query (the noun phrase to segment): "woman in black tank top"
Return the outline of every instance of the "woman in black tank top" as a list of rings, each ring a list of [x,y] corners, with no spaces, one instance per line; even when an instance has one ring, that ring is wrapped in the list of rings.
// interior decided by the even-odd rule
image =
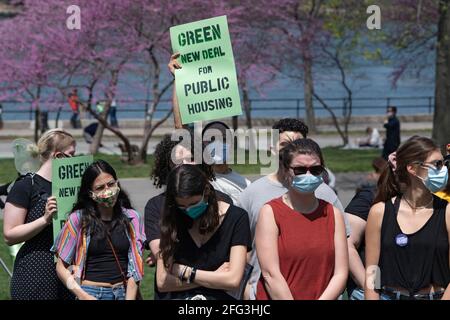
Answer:
[[[365,295],[366,299],[401,300],[419,300],[450,299],[449,235],[450,231],[450,207],[446,201],[439,198],[433,194],[445,186],[448,179],[448,163],[444,162],[439,148],[431,139],[415,136],[400,146],[396,153],[396,158],[384,171],[379,181],[378,192],[368,218],[366,233],[366,276]]]

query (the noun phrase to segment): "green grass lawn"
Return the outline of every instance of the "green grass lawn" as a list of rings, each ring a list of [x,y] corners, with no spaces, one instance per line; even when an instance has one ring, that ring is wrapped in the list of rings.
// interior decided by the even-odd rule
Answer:
[[[371,163],[374,158],[380,156],[381,150],[342,150],[336,147],[327,147],[322,149],[327,167],[331,169],[334,173],[347,172],[366,172],[372,170]],[[116,169],[117,173],[120,178],[147,178],[150,174],[154,160],[153,154],[148,156],[148,163],[137,165],[129,165],[122,162],[119,156],[102,154],[97,154],[94,159],[102,159],[107,161]],[[15,169],[13,159],[0,159],[0,183],[4,183],[15,179],[17,175]],[[260,164],[238,164],[231,167],[242,175],[252,175],[259,174]],[[248,152],[247,157],[248,160]]]
[[[153,299],[154,285],[154,277],[155,269],[145,266],[145,275],[141,285],[141,291],[143,295],[144,299]],[[13,261],[10,255],[9,250],[7,246],[3,240],[3,222],[4,221],[0,220],[0,257],[7,265],[11,272],[13,268]],[[0,300],[10,300],[9,285],[10,280],[8,275],[4,269],[0,267]]]
[[[3,239],[3,222],[4,221],[0,220],[0,257],[5,263],[11,272],[12,272],[13,261],[9,253],[8,248]],[[0,300],[4,300],[9,299],[9,284],[10,280],[9,276],[5,270],[0,266]]]

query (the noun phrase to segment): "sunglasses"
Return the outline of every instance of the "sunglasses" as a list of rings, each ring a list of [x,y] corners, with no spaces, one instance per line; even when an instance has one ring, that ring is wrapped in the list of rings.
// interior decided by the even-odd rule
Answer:
[[[425,168],[430,168],[435,169],[440,171],[445,165],[449,169],[450,161],[449,159],[445,159],[443,160],[438,160],[431,162],[414,162]]]
[[[309,171],[312,175],[317,176],[321,175],[323,173],[324,169],[324,167],[320,165],[316,165],[318,166],[305,167],[307,166],[290,167],[293,171],[295,175],[301,175],[305,174]]]
[[[74,156],[70,154],[67,154],[62,152],[58,154],[57,153],[56,158],[60,159],[65,158],[71,158]]]

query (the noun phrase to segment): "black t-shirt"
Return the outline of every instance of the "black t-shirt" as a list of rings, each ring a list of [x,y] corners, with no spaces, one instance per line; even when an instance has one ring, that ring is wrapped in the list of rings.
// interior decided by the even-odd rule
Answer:
[[[246,246],[249,253],[252,249],[252,245],[249,218],[246,211],[231,204],[221,224],[209,240],[201,247],[197,247],[189,232],[186,228],[179,230],[178,235],[179,241],[174,254],[174,262],[194,267],[200,270],[213,271],[217,270],[222,264],[230,260],[230,253],[231,247],[239,245]],[[192,297],[198,294],[203,295],[209,299],[227,300],[232,298],[223,290],[210,289],[204,287],[200,287],[195,289],[179,292],[171,292],[171,299],[184,299],[187,297]]]
[[[352,199],[348,205],[345,209],[345,213],[351,214],[357,216],[365,221],[367,221],[370,209],[372,205],[376,192],[376,188],[368,186],[362,188]],[[365,258],[365,243],[364,236],[361,240],[358,252],[364,264]],[[350,275],[349,275],[347,285],[347,290],[350,294],[357,286]]]
[[[34,174],[33,178],[31,180],[30,176],[23,177],[16,181],[13,186],[8,196],[6,201],[18,206],[22,207],[28,210],[30,210],[33,202],[37,200],[37,196],[46,200],[50,196],[52,191],[52,187],[51,182],[45,179],[38,174]],[[33,190],[33,184],[36,184],[35,188]]]
[[[85,273],[85,279],[90,281],[108,283],[114,284],[123,281],[122,277],[111,247],[106,237],[106,234],[94,233],[91,237],[87,254]],[[128,262],[128,254],[130,246],[130,243],[126,235],[125,228],[116,221],[103,221],[106,228],[110,230],[111,238],[112,243],[121,267],[126,277],[127,276]]]
[[[145,207],[144,214],[144,224],[146,237],[145,248],[149,251],[149,243],[154,240],[160,239],[160,226],[159,224],[161,216],[165,203],[165,192],[164,192],[150,199],[147,203]],[[155,280],[154,287],[154,300],[166,300],[171,299],[171,294],[159,292]],[[227,195],[221,192],[216,190],[217,198],[232,205],[232,199]]]
[[[150,199],[147,203],[145,207],[144,214],[145,229],[146,239],[145,246],[149,251],[149,243],[152,241],[160,238],[160,228],[159,224],[161,216],[162,211],[164,207],[165,199],[165,192],[164,192]]]
[[[362,188],[352,199],[346,208],[345,212],[359,217],[365,221],[367,221],[368,215],[374,199],[376,188],[368,186]]]

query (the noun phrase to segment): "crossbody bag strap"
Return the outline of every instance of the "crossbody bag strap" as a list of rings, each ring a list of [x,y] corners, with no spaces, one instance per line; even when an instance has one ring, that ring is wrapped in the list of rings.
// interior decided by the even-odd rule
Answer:
[[[110,237],[111,236],[107,235],[107,240],[110,246],[112,251],[117,265],[121,275],[123,284],[126,289],[127,286],[127,280],[124,273],[122,268],[121,266],[115,250]]]

